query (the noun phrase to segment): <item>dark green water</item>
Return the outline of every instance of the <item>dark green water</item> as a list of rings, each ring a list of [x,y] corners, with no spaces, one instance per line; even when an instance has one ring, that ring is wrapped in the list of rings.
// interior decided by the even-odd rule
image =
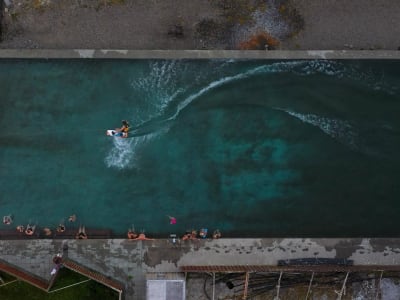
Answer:
[[[225,236],[399,236],[400,179],[400,61],[288,61],[284,62],[262,61],[49,61],[0,61],[0,120],[2,130],[0,136],[0,215],[14,214],[16,223],[36,222],[39,226],[54,226],[74,212],[78,215],[78,222],[89,227],[110,228],[121,234],[133,223],[138,231],[143,228],[150,235],[164,236],[169,233],[183,234],[186,229],[206,227],[210,231],[219,228]],[[105,137],[105,130],[120,126],[120,119],[128,119],[133,127],[130,139]],[[167,215],[175,216],[178,224],[170,225]]]

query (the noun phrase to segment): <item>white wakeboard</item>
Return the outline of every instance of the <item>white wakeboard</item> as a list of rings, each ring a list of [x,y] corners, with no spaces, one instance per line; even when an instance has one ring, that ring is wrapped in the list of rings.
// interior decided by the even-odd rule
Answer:
[[[107,130],[106,133],[107,136],[115,136],[117,133],[117,131],[113,130]]]

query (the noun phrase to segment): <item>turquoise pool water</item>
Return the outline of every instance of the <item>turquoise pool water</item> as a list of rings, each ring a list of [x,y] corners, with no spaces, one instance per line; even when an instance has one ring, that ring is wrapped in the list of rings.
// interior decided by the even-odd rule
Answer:
[[[100,228],[110,228],[122,235],[132,223],[137,230],[144,229],[149,236],[165,236],[170,233],[182,234],[186,229],[207,227],[210,231],[219,228],[225,236],[399,236],[400,160],[400,61],[248,61],[226,60],[172,61],[155,60],[125,61],[83,60],[71,61],[9,60],[0,62],[0,119],[2,131],[0,135],[0,215],[13,214],[17,223],[35,222],[40,226],[54,226],[74,212],[78,217],[77,224]],[[119,127],[121,119],[128,119],[132,126],[129,140],[107,137],[104,130]],[[167,215],[177,217],[177,224],[170,225]]]

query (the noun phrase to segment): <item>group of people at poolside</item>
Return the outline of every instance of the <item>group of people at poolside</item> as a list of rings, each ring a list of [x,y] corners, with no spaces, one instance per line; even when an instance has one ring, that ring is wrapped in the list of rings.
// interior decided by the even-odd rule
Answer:
[[[196,240],[200,238],[203,239],[207,238],[207,236],[208,230],[205,228],[203,228],[199,230],[201,231],[194,230],[188,231],[183,235],[182,240]],[[219,230],[218,229],[213,232],[212,237],[213,239],[217,239],[221,238],[221,234]]]
[[[187,231],[181,238],[183,241],[188,240],[197,240],[200,238],[204,239],[207,238],[207,229],[202,228],[199,232],[196,230]],[[131,240],[153,240],[155,239],[147,238],[144,232],[143,232],[139,234],[133,229],[135,228],[129,228],[127,234],[128,239]],[[212,239],[217,239],[221,238],[221,234],[219,230],[218,229],[213,232]]]
[[[200,238],[203,239],[207,238],[208,230],[207,228],[202,228],[198,231],[194,229],[186,231],[186,233],[182,236],[181,240],[185,241],[186,240],[196,240]],[[143,230],[139,235],[135,230],[133,224],[132,227],[128,229],[127,236],[128,240],[152,240],[154,239],[147,238],[145,235]],[[212,237],[213,239],[217,239],[221,238],[221,232],[217,229],[213,232]],[[170,225],[173,225],[177,223],[177,219],[175,217],[167,215],[169,222]],[[176,235],[175,234],[170,236],[174,236],[174,244],[176,239],[175,240]]]
[[[25,227],[24,225],[20,225],[16,226],[16,228],[17,232],[22,233],[26,233],[24,234],[28,236],[32,236],[35,234],[36,230],[36,226],[35,224],[27,223],[29,224]],[[76,239],[87,239],[87,235],[86,233],[85,226],[79,226],[78,232],[76,234]],[[60,234],[60,233],[64,233],[66,231],[66,227],[63,221],[56,227],[55,231]],[[3,224],[7,225],[11,225],[13,221],[13,217],[12,215],[8,215],[3,217]],[[54,233],[53,232],[49,227],[45,227],[41,230],[45,236],[50,236]],[[69,222],[75,222],[77,218],[75,214],[74,214],[68,217]]]
[[[203,228],[198,231],[194,229],[186,231],[186,233],[182,236],[181,240],[185,241],[186,240],[196,240],[200,238],[203,239],[207,238],[208,230],[207,228]],[[143,230],[139,235],[135,230],[133,224],[132,227],[128,229],[127,236],[128,240],[155,240],[146,237]],[[213,239],[217,239],[221,238],[221,233],[218,229],[213,232],[212,237]],[[170,224],[176,224],[176,218],[171,216],[166,216],[170,219]],[[177,235],[173,235],[174,237]]]
[[[208,230],[209,229],[203,228],[198,231],[193,229],[186,232],[181,238],[183,241],[188,240],[196,240],[200,238],[204,239],[207,238]],[[128,240],[155,240],[145,236],[143,229],[141,233],[137,233],[132,225],[132,228],[128,229],[127,236]],[[17,225],[16,230],[21,233],[24,233],[28,236],[34,236],[36,229],[36,225],[28,223],[26,227],[22,225]],[[85,226],[79,226],[78,231],[75,236],[76,239],[87,239],[88,237],[86,233]],[[11,225],[13,221],[13,215],[8,215],[3,217],[3,224],[7,225]],[[63,221],[55,229],[56,233],[63,233],[67,230]],[[45,236],[50,236],[54,233],[50,228],[46,227],[41,230]],[[221,234],[218,229],[213,232],[212,237],[213,239],[217,239],[221,238]],[[74,222],[78,219],[75,214],[68,217],[69,222]],[[176,224],[177,222],[175,217],[168,216],[170,224]]]

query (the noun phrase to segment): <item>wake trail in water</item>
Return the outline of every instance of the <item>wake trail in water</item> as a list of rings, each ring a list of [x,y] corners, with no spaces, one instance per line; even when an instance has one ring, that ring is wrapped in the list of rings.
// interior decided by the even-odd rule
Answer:
[[[248,78],[254,75],[264,73],[274,73],[286,71],[293,67],[298,65],[303,62],[287,62],[285,63],[277,63],[269,65],[264,65],[236,75],[232,76],[228,76],[212,82],[205,87],[201,89],[196,93],[189,96],[183,101],[178,104],[175,114],[171,116],[168,120],[173,120],[177,118],[181,111],[189,105],[196,99],[200,97],[210,91],[214,89],[229,83],[243,79]]]
[[[106,158],[106,162],[109,167],[116,167],[121,169],[134,164],[130,162],[136,159],[136,150],[162,132],[168,131],[170,126],[178,117],[183,110],[196,100],[213,90],[228,84],[261,74],[269,74],[289,72],[296,75],[305,76],[316,74],[321,74],[338,78],[346,78],[358,81],[375,90],[382,90],[392,94],[397,90],[382,81],[377,81],[373,74],[363,72],[355,67],[332,61],[288,61],[264,64],[243,71],[238,73],[234,67],[237,62],[230,60],[225,61],[214,62],[193,72],[189,63],[174,61],[158,61],[150,64],[150,72],[143,75],[131,82],[132,87],[142,95],[141,104],[137,106],[134,119],[139,123],[131,129],[130,138],[125,146],[130,150],[124,150],[121,143],[114,141],[114,147]],[[325,133],[353,149],[358,149],[358,134],[349,122],[319,116],[311,114],[302,114],[281,109],[290,115],[319,128]],[[188,95],[184,95],[192,90],[196,91]]]
[[[182,101],[177,103],[175,109],[170,109],[169,104],[172,104],[176,98],[190,88],[190,84],[185,88],[176,88],[172,74],[177,74],[176,69],[179,68],[175,63],[166,63],[161,65],[157,64],[153,65],[150,78],[142,78],[134,82],[133,86],[140,89],[145,89],[149,91],[146,95],[152,94],[156,98],[161,98],[157,105],[158,113],[150,113],[151,118],[147,121],[142,122],[131,130],[130,136],[133,141],[123,142],[114,139],[114,146],[106,158],[106,162],[107,166],[122,169],[128,166],[135,166],[136,164],[131,162],[136,159],[136,150],[142,145],[146,144],[161,132],[167,132],[170,125],[188,105],[208,92],[229,83],[253,76],[257,74],[285,72],[290,70],[295,67],[304,63],[300,61],[295,61],[291,62],[281,62],[259,66],[238,74],[227,76],[214,80],[204,87],[199,89],[199,91],[188,96]],[[197,76],[195,83],[204,80],[201,75],[205,77],[210,75],[205,73]],[[172,111],[172,115],[168,116],[167,111]],[[178,73],[185,73],[183,71]]]
[[[139,147],[155,137],[160,133],[150,133],[146,135],[138,136],[135,138],[130,139],[114,137],[112,138],[113,142],[113,147],[106,157],[105,162],[108,167],[114,167],[118,169],[123,169],[127,167],[137,167],[137,159],[136,154]]]
[[[346,145],[353,150],[360,150],[359,143],[358,144],[359,135],[353,126],[348,121],[324,117],[313,114],[303,114],[296,112],[279,108],[274,108],[284,112],[291,116],[295,117],[303,122],[317,127],[321,130],[326,134],[342,143]]]

